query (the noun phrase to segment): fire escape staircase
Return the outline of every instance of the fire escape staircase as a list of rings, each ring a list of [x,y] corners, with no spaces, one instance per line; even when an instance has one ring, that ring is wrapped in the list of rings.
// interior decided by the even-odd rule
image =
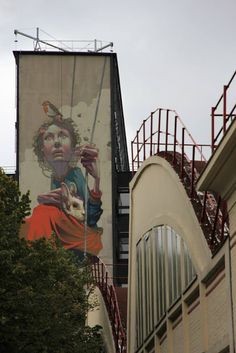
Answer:
[[[113,282],[112,278],[105,264],[97,257],[92,257],[92,273],[94,281],[98,288],[99,288],[103,298],[109,318],[112,330],[113,337],[116,351],[116,353],[126,353],[126,333],[124,328],[124,324],[122,321],[119,308],[116,291]]]
[[[196,190],[196,183],[201,171],[206,163],[206,160],[203,154],[203,150],[211,150],[211,145],[197,145],[193,138],[184,125],[177,113],[173,110],[158,108],[145,120],[144,120],[131,145],[132,161],[132,169],[133,173],[139,168],[144,160],[151,156],[156,155],[166,159],[174,169],[178,175],[192,204],[194,210],[207,242],[213,256],[217,252],[222,245],[229,234],[227,221],[228,223],[226,204],[220,197],[209,192],[200,192]]]

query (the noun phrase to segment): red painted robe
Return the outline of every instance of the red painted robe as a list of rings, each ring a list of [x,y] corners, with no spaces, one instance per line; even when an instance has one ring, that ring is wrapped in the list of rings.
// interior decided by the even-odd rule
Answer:
[[[84,251],[85,243],[84,224],[80,222],[72,216],[67,214],[56,206],[52,205],[41,204],[34,208],[34,209],[31,217],[25,219],[25,223],[22,224],[20,235],[30,241],[44,237],[49,238],[52,234],[54,232],[56,236],[60,239],[65,249],[77,249],[83,252]],[[97,255],[102,248],[101,237],[102,230],[98,229],[94,229],[88,226],[87,225],[86,238],[86,249],[89,254]]]

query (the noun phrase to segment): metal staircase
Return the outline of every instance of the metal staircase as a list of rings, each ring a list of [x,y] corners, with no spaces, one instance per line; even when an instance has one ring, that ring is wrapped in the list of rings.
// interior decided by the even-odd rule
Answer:
[[[109,273],[104,263],[97,257],[92,257],[92,272],[95,283],[101,291],[110,321],[116,350],[116,353],[126,353],[126,333],[124,327],[123,327],[116,293],[112,278]]]
[[[158,108],[146,119],[143,122],[134,139],[131,144],[132,162],[132,169],[133,173],[139,168],[144,160],[151,156],[156,155],[166,159],[174,169],[178,175],[183,185],[190,200],[209,247],[213,255],[217,252],[224,242],[229,233],[228,229],[226,203],[219,197],[207,191],[203,193],[196,190],[196,182],[199,176],[200,172],[204,167],[206,160],[203,154],[203,149],[209,154],[212,145],[198,145],[184,125],[177,113],[173,110]]]

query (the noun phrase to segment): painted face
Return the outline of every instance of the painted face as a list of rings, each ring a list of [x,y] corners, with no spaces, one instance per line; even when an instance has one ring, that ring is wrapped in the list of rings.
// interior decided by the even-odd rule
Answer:
[[[72,152],[71,139],[69,131],[56,125],[52,124],[48,128],[43,135],[43,148],[42,150],[44,154],[46,160],[50,163],[50,162],[59,161],[70,161]]]

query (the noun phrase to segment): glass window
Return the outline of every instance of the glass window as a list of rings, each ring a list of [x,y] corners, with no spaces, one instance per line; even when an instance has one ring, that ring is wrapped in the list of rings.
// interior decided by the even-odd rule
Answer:
[[[157,310],[156,314],[157,318],[157,322],[159,321],[164,314],[166,310],[166,287],[165,264],[165,258],[164,241],[165,233],[164,235],[165,230],[162,226],[154,228],[153,232],[155,248],[155,260],[156,264],[155,265],[154,274],[156,282],[156,292],[154,297],[156,302],[156,306]]]
[[[119,244],[119,259],[128,259],[129,246],[128,237],[122,237],[121,239],[120,237]]]
[[[144,237],[144,253],[145,265],[144,269],[145,277],[145,287],[144,291],[145,295],[145,306],[146,320],[145,318],[146,326],[146,334],[148,335],[153,329],[154,322],[153,307],[153,267],[152,260],[153,262],[152,251],[152,244],[151,239],[152,241],[151,233],[147,233]]]
[[[180,296],[181,292],[181,239],[179,235],[172,229],[170,227],[166,227],[167,248],[168,260],[168,266],[167,270],[168,276],[168,283],[169,305],[170,305]]]
[[[170,305],[172,305],[180,296],[183,290],[189,285],[196,275],[187,247],[182,238],[176,233],[174,229],[166,225],[160,225],[145,234],[142,239],[137,245],[137,264],[136,301],[137,347],[141,345],[154,328],[154,306],[156,310],[155,317],[155,326],[162,319]]]
[[[185,243],[183,244],[184,254],[184,281],[185,279],[184,284],[186,288],[192,281],[196,276],[196,272],[194,268],[191,260]]]
[[[143,300],[142,285],[143,281],[142,270],[142,260],[143,262],[141,247],[142,243],[139,243],[137,247],[137,268],[136,289],[136,322],[137,342],[137,346],[138,348],[143,341],[143,325],[144,321],[143,316]]]
[[[120,214],[128,214],[129,212],[129,193],[127,192],[121,192],[123,193],[119,193],[118,208]]]
[[[119,207],[129,207],[129,193],[120,193],[119,196]]]

